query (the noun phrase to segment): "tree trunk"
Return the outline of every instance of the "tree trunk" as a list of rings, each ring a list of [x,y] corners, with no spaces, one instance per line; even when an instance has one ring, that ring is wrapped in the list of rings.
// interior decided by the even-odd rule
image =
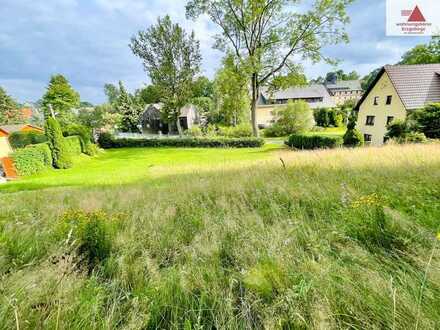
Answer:
[[[182,137],[183,135],[182,126],[181,128],[180,120],[180,116],[178,115],[176,120],[176,124],[179,136]]]
[[[256,74],[254,73],[251,80],[252,84],[252,90],[251,111],[251,116],[253,133],[255,137],[259,137],[259,131],[257,123],[257,115],[256,113],[257,103],[259,96],[259,92],[258,79]]]

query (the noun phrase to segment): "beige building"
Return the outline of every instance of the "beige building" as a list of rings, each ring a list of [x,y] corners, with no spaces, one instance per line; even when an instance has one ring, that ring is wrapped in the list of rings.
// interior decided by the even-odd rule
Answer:
[[[0,128],[0,160],[3,158],[8,156],[11,151],[12,153],[12,148],[11,148],[9,143],[8,140],[9,133],[6,131]]]
[[[385,141],[385,135],[387,132],[387,125],[395,119],[399,119],[404,120],[409,112],[420,108],[429,103],[436,102],[440,102],[440,64],[430,64],[428,65],[388,65],[382,68],[375,80],[363,96],[354,109],[358,114],[358,128],[362,133],[367,144],[378,146],[382,145]]]
[[[28,124],[18,124],[16,125],[4,125],[0,126],[0,159],[1,159],[8,156],[12,151],[12,149],[8,141],[8,138],[11,133],[20,131],[22,132],[26,132],[31,131],[44,133],[44,130],[38,127]]]
[[[317,84],[313,85],[298,87],[292,87],[285,90],[270,93],[267,88],[262,88],[258,99],[256,112],[257,124],[261,129],[272,125],[276,119],[275,113],[290,101],[296,101],[301,100],[307,102],[312,109],[321,108],[330,108],[336,106],[331,96],[325,86]]]
[[[358,102],[361,98],[363,94],[363,91],[361,87],[361,84],[359,80],[350,80],[344,81],[340,80],[340,81],[331,82],[327,82],[325,85],[328,90],[330,94],[333,98],[336,105],[343,105],[347,101],[352,100]]]

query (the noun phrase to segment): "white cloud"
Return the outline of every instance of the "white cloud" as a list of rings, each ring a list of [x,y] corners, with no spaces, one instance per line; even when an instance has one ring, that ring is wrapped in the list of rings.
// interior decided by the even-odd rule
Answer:
[[[156,21],[157,17],[169,14],[174,22],[181,24],[188,31],[193,30],[200,41],[203,58],[203,73],[212,77],[220,62],[222,54],[212,48],[214,35],[219,29],[204,15],[194,22],[185,19],[185,0],[180,0],[34,0],[2,0],[2,8],[0,14],[0,84],[20,100],[37,100],[43,93],[51,74],[62,73],[66,75],[74,87],[80,91],[83,99],[95,102],[104,102],[103,84],[123,80],[131,90],[149,80],[141,63],[131,52],[128,46],[130,39],[138,30],[145,29]],[[397,61],[402,53],[415,44],[427,40],[412,38],[386,38],[384,30],[384,7],[382,1],[358,0],[349,12],[353,22],[348,28],[352,40],[350,45],[341,45],[325,48],[326,54],[337,57],[343,60],[341,67],[349,71],[355,69],[364,74],[381,65]],[[312,65],[305,63],[306,72],[311,76],[323,75],[332,68],[323,64]]]

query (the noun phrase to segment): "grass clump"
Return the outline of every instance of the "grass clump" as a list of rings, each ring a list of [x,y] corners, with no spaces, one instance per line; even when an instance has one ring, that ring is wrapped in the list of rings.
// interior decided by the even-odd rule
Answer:
[[[102,265],[110,256],[112,248],[112,236],[111,219],[103,212],[93,212],[89,213],[80,211],[69,211],[63,215],[58,226],[58,234],[63,237],[67,237],[66,244],[70,244],[78,255],[81,263],[85,266],[90,274],[96,267]]]

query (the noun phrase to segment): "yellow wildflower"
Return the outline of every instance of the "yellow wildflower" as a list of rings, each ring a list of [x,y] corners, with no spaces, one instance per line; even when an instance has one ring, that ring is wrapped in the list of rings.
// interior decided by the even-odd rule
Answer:
[[[437,235],[437,238],[440,242],[440,231]]]

